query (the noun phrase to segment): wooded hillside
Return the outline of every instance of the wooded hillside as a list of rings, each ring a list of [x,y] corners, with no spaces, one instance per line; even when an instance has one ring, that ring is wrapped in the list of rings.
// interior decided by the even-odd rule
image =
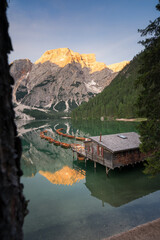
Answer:
[[[93,118],[99,118],[102,116],[107,117],[111,117],[128,118],[137,117],[136,104],[137,99],[139,91],[139,88],[137,88],[135,83],[139,74],[138,73],[141,63],[141,58],[143,52],[138,55],[134,57],[134,58],[117,76],[108,87],[107,87],[99,94],[95,98],[90,99],[88,103],[84,103],[79,107],[73,111],[72,111],[71,117],[75,119],[87,118],[85,119]]]

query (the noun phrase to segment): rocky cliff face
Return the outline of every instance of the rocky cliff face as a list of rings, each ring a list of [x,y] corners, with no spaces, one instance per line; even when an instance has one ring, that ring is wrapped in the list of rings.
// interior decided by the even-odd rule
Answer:
[[[27,87],[27,83],[29,79],[28,77],[30,72],[31,72],[32,66],[33,65],[29,59],[22,59],[18,60],[15,60],[11,65],[11,74],[15,81],[15,82],[13,90],[13,101],[16,103],[20,102],[28,92]]]
[[[90,97],[92,97],[101,92],[113,79],[118,73],[110,69],[103,63],[97,63],[94,54],[82,54],[76,53],[67,48],[46,51],[33,65],[28,59],[14,61],[11,67],[11,73],[15,80],[15,84],[13,92],[13,99],[16,104],[22,104],[30,107],[48,109],[56,111],[62,111],[66,112],[80,105],[84,101],[88,101]]]

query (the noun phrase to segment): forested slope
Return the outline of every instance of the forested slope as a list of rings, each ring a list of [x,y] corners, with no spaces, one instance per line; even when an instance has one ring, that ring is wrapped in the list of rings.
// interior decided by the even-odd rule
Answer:
[[[111,83],[108,87],[107,87],[99,94],[95,98],[90,99],[88,103],[84,103],[74,110],[72,112],[71,116],[76,119],[85,118],[100,118],[101,116],[108,117],[117,117],[124,118],[122,117],[128,118],[137,117],[136,112],[136,102],[138,95],[139,89],[137,89],[135,83],[139,74],[138,73],[141,63],[141,58],[143,52],[138,55],[134,57],[134,58],[117,76]]]

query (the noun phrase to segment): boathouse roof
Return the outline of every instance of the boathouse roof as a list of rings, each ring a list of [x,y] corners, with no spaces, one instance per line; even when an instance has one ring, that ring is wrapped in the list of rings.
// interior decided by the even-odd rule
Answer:
[[[118,134],[104,135],[101,136],[101,142],[100,140],[100,136],[90,137],[91,140],[106,148],[110,151],[114,153],[115,152],[125,151],[134,149],[138,149],[140,144],[140,140],[139,137],[140,137],[137,133],[133,132],[128,132],[130,133],[122,133]]]

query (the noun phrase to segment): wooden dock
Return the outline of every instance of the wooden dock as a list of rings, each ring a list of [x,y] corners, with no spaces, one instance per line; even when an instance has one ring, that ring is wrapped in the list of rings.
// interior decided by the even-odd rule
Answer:
[[[85,157],[86,159],[86,154],[85,147],[83,145],[79,144],[74,144],[70,146],[72,147],[71,148],[73,152],[73,155],[75,151],[77,153],[77,157],[79,155]]]
[[[90,160],[94,162],[94,168],[96,168],[96,163],[98,163],[104,166],[105,166],[104,159],[103,161],[102,157],[99,157],[95,156],[88,151],[87,151],[83,145],[74,146],[76,145],[72,146],[71,146],[73,153],[73,159],[74,157],[74,151],[77,155],[77,160],[80,156],[84,157],[85,162],[85,164],[87,160]],[[106,171],[107,175],[109,171],[109,169],[107,166]],[[108,161],[108,166],[109,166],[111,167],[110,163]]]

